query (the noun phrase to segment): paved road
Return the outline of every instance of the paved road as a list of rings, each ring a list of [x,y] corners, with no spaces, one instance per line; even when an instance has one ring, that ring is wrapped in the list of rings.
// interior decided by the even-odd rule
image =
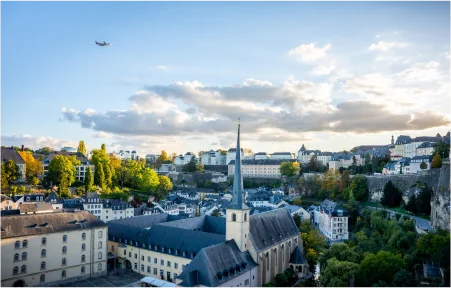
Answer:
[[[414,220],[417,224],[418,228],[424,231],[434,231],[434,228],[431,226],[430,221],[427,220],[413,215],[404,214],[398,213],[394,211],[388,209],[370,206],[364,206],[364,208],[366,208],[378,210],[384,210],[393,213],[401,214],[401,215],[409,217]]]

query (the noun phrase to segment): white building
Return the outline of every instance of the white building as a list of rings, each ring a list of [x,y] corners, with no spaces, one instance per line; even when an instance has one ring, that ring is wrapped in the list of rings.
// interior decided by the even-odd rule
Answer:
[[[270,159],[290,160],[295,159],[295,157],[294,153],[286,152],[275,152],[270,155]]]
[[[181,154],[175,158],[174,163],[174,165],[185,165],[190,162],[192,158],[196,158],[195,154],[191,152],[187,152],[185,155],[181,155]]]
[[[121,200],[109,199],[100,199],[97,193],[87,193],[83,203],[83,208],[88,211],[96,217],[101,220],[107,223],[112,220],[134,217],[134,208],[130,204],[126,202]]]
[[[417,173],[421,171],[425,171],[431,169],[432,161],[432,156],[430,155],[425,155],[421,156],[417,156],[413,157],[410,161],[410,173]],[[421,167],[420,167],[423,162],[426,164],[426,169],[421,169]]]
[[[2,216],[1,245],[1,282],[2,286],[55,286],[63,283],[90,277],[92,271],[92,276],[106,275],[107,269],[107,225],[93,216],[88,211],[69,213],[64,212],[37,214]]]
[[[254,160],[264,160],[269,159],[271,158],[271,154],[270,156],[267,152],[259,152],[254,154]]]
[[[128,160],[138,160],[138,156],[136,151],[121,150],[118,152],[113,152],[113,155],[117,157],[118,158],[123,161]]]
[[[330,152],[320,152],[316,157],[318,161],[322,163],[322,165],[327,167],[327,166],[330,162],[332,159],[332,153]]]
[[[47,175],[48,171],[48,167],[55,156],[59,155],[66,156],[75,156],[78,161],[80,161],[80,165],[75,166],[76,172],[76,176],[75,174],[76,181],[80,182],[84,182],[88,169],[88,167],[91,167],[92,172],[92,176],[94,176],[94,170],[95,168],[93,164],[80,152],[73,152],[57,151],[53,151],[42,160],[42,164],[44,172],[44,175]]]
[[[210,150],[210,151],[202,153],[201,157],[201,161],[203,165],[226,165],[227,156],[226,154],[222,154],[221,151],[217,150],[217,151]]]
[[[254,155],[253,151],[251,149],[241,148],[241,159],[245,159],[243,160],[249,159],[253,159]],[[235,160],[236,148],[230,148],[227,153],[226,165],[227,165],[233,160]]]
[[[427,142],[423,142],[421,145],[416,148],[416,156],[428,156],[433,154],[434,147],[435,143]],[[413,156],[412,158],[414,158]]]
[[[265,160],[242,160],[242,172],[243,178],[268,178],[279,179],[281,178],[280,167],[281,163],[284,162],[290,161],[294,162],[296,160],[278,160],[269,159]],[[235,162],[231,161],[228,166],[228,174],[229,176],[234,174],[235,166]]]
[[[322,233],[332,241],[341,240],[345,240],[349,239],[348,230],[348,212],[342,208],[338,206],[338,204],[327,199],[320,204],[319,209],[319,228]]]

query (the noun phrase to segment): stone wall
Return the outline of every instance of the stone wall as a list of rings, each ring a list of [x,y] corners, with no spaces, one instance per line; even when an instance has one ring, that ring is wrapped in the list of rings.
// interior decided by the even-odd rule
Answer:
[[[440,173],[440,177],[436,186],[437,188],[433,190],[433,193],[431,199],[431,225],[434,227],[439,227],[443,229],[450,230],[450,164],[449,159],[444,159]]]
[[[226,175],[228,174],[228,166],[226,165],[204,165],[204,169],[210,171],[218,172],[223,173]]]

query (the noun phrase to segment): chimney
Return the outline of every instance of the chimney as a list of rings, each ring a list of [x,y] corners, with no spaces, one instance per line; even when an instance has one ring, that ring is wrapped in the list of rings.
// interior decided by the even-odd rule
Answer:
[[[24,145],[22,143],[21,151],[24,152]]]

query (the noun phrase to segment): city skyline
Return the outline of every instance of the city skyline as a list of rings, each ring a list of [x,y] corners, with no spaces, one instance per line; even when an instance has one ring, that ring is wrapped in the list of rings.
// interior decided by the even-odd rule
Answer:
[[[384,145],[390,143],[391,135],[427,136],[444,135],[449,131],[450,118],[449,95],[449,32],[449,2],[348,3],[300,2],[278,3],[174,3],[66,2],[62,3],[3,2],[2,7],[2,146],[24,145],[30,148],[76,146],[82,139],[90,151],[106,142],[108,151],[135,150],[141,155],[165,150],[176,153],[234,147],[236,125],[241,117],[242,146],[255,152],[298,151],[302,144],[311,149],[335,152],[361,145]],[[110,47],[98,47],[95,41],[112,43]]]

